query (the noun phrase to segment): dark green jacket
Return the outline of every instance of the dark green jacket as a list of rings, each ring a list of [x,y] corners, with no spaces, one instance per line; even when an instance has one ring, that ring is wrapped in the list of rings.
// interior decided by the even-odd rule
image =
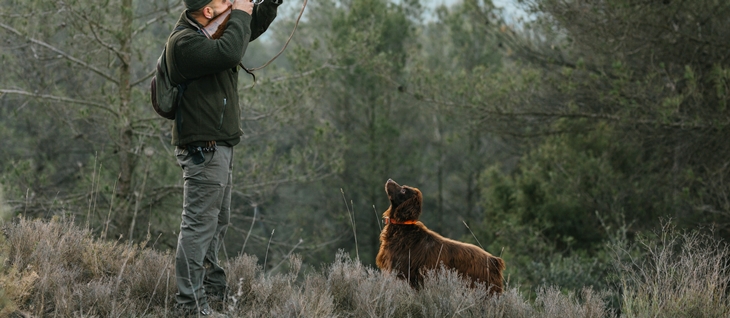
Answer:
[[[237,91],[238,81],[238,71],[237,66],[243,57],[249,42],[254,40],[265,31],[276,16],[278,5],[268,1],[254,7],[253,17],[244,11],[232,10],[224,32],[218,39],[209,39],[197,30],[203,27],[188,15],[187,11],[183,12],[176,26],[185,28],[171,34],[168,40],[166,53],[168,68],[172,81],[176,83],[189,82],[183,96],[172,131],[172,144],[178,146],[190,144],[195,145],[203,145],[205,141],[212,141],[233,146],[239,143],[242,134],[239,103]]]

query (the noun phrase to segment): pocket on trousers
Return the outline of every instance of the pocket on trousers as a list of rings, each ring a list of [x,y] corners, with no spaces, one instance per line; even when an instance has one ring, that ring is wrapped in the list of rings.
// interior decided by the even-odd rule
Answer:
[[[210,163],[212,158],[215,154],[215,152],[207,152],[203,153],[204,159],[202,163],[195,164],[193,156],[197,155],[200,153],[192,154],[185,148],[175,147],[175,154],[178,162],[180,166],[184,169],[187,167],[206,167]]]

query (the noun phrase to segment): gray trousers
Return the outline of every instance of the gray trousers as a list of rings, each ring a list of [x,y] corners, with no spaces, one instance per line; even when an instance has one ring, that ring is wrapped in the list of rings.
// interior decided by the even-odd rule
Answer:
[[[219,146],[215,152],[205,153],[205,162],[195,165],[191,156],[186,149],[176,148],[175,152],[179,165],[183,168],[184,190],[182,217],[177,245],[175,269],[178,291],[176,298],[178,305],[187,308],[202,307],[208,303],[208,297],[224,297],[227,284],[225,270],[219,265],[218,253],[230,220],[230,209],[232,182],[232,147]]]

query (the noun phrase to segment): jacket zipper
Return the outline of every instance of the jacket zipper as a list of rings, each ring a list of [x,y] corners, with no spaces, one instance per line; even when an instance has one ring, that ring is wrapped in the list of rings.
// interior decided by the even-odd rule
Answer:
[[[226,107],[227,100],[225,97],[223,100],[223,108],[220,115],[219,124],[218,130],[221,130],[223,124],[223,120]]]

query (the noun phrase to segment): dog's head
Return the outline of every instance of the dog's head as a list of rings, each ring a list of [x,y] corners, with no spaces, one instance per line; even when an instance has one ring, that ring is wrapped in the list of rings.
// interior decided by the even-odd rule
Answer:
[[[419,189],[405,185],[401,186],[391,179],[389,179],[385,185],[385,190],[390,201],[390,208],[384,213],[384,217],[389,217],[397,221],[418,220],[421,214],[422,200],[422,194]]]

